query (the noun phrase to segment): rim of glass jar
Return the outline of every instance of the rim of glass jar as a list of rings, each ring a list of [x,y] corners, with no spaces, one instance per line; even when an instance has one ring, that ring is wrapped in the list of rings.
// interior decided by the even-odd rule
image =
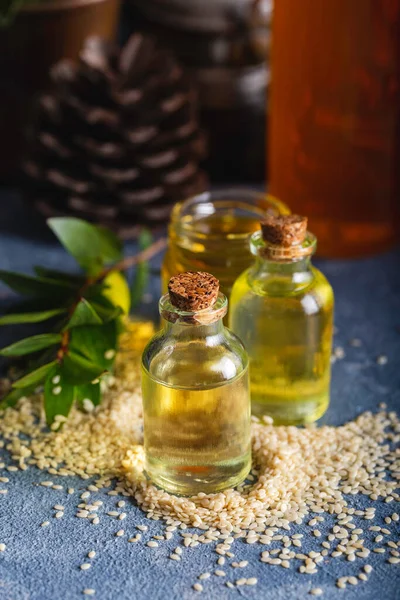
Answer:
[[[212,239],[222,238],[226,240],[233,240],[246,241],[250,235],[248,231],[233,234],[221,232],[211,233],[199,231],[191,225],[184,223],[182,219],[187,214],[195,214],[195,212],[187,210],[195,206],[203,206],[202,215],[199,211],[199,216],[207,216],[215,213],[220,209],[230,210],[235,209],[245,211],[259,221],[263,220],[267,214],[275,215],[290,214],[290,209],[286,204],[270,194],[249,189],[233,187],[203,192],[177,203],[172,210],[169,228],[175,235],[188,237],[194,240],[201,240],[205,238]]]
[[[280,262],[295,262],[312,255],[315,253],[317,244],[317,239],[315,235],[308,231],[304,240],[301,244],[298,244],[287,247],[271,244],[265,241],[262,236],[262,231],[260,230],[250,235],[250,249],[252,254],[263,258]]]
[[[162,318],[169,322],[191,325],[207,325],[215,322],[223,318],[227,314],[228,302],[227,297],[221,292],[219,292],[217,300],[212,306],[202,310],[196,311],[185,311],[176,307],[172,304],[168,293],[164,294],[159,301],[159,311]]]

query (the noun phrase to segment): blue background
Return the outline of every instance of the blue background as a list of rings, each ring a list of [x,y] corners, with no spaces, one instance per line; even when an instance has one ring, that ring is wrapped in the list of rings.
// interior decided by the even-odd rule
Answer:
[[[371,553],[370,558],[353,563],[327,557],[314,576],[300,575],[293,566],[287,570],[258,561],[263,547],[238,541],[234,543],[235,560],[248,560],[253,564],[245,569],[216,566],[217,556],[209,545],[186,550],[180,563],[167,558],[180,541],[178,536],[154,550],[142,544],[163,529],[160,523],[149,521],[128,498],[124,510],[129,515],[123,522],[107,517],[96,527],[75,516],[78,490],[83,491],[90,482],[74,478],[58,478],[31,468],[26,472],[0,473],[10,478],[10,483],[0,485],[9,489],[9,494],[0,496],[0,542],[7,545],[6,551],[0,554],[0,600],[61,600],[83,598],[82,591],[85,587],[96,589],[95,598],[103,600],[164,600],[200,598],[214,599],[247,598],[269,600],[306,599],[312,587],[323,587],[325,599],[348,598],[394,600],[400,597],[400,565],[387,565],[388,556]],[[333,285],[336,297],[336,325],[335,344],[344,347],[346,357],[333,365],[332,401],[323,422],[336,425],[352,419],[365,410],[376,411],[380,402],[386,402],[389,408],[398,410],[400,405],[400,251],[396,250],[377,257],[347,261],[316,261]],[[23,206],[17,194],[7,191],[0,193],[2,220],[0,224],[0,268],[28,272],[37,264],[67,269],[76,267],[37,217]],[[336,577],[357,574],[364,563],[371,563],[375,568],[368,581],[342,591],[335,587]],[[201,572],[213,570],[223,568],[229,575],[225,578],[214,577],[204,582],[204,593],[198,594],[191,587]],[[159,294],[159,278],[154,273],[149,291],[154,301],[141,306],[141,312],[149,317],[157,314],[156,301]],[[258,578],[258,586],[227,589],[224,581],[253,576]],[[91,500],[103,499],[102,513],[114,509],[119,498],[100,492],[92,495]],[[146,523],[150,528],[139,544],[126,543],[138,523]],[[384,526],[383,517],[399,510],[395,505],[376,502],[378,524]],[[22,331],[5,327],[0,332],[1,347]],[[65,487],[62,491],[49,490],[34,484],[51,479]],[[0,300],[3,307],[12,302],[12,296],[5,286],[0,286]],[[65,506],[65,517],[59,520],[52,518],[53,506],[58,503]],[[392,540],[400,539],[400,525],[391,523]],[[355,348],[348,345],[351,338],[361,338],[363,347]],[[388,364],[379,366],[375,358],[382,354],[388,356]],[[84,562],[93,562],[90,571],[81,571],[78,567]],[[87,561],[86,554],[94,548],[98,555],[91,561]],[[129,534],[117,539],[114,534],[121,527]],[[65,493],[69,485],[77,490],[71,497]],[[307,526],[299,526],[290,532],[304,532]],[[363,507],[363,500],[356,496],[353,503]],[[127,254],[135,251],[134,244],[127,244]],[[324,534],[330,522],[327,518],[321,529]],[[367,531],[366,539],[371,541],[376,534]],[[44,520],[50,520],[50,527],[39,527]],[[159,257],[152,262],[156,270],[160,263]],[[313,538],[312,549],[318,544]],[[8,464],[7,453],[3,453]]]

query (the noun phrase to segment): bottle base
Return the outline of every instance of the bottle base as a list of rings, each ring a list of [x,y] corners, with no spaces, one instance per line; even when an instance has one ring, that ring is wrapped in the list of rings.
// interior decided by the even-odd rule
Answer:
[[[329,396],[325,395],[322,397],[307,399],[282,401],[282,400],[275,401],[272,399],[266,399],[263,401],[252,400],[252,414],[260,418],[267,416],[272,417],[274,425],[296,426],[300,426],[312,423],[322,417],[328,408],[329,402]]]
[[[148,478],[157,486],[170,493],[178,495],[189,496],[195,495],[201,492],[206,493],[215,493],[229,488],[233,488],[243,482],[249,473],[251,468],[251,455],[250,452],[246,455],[241,457],[240,460],[225,462],[221,464],[206,465],[202,466],[198,465],[185,465],[169,464],[164,461],[147,457],[145,471]]]

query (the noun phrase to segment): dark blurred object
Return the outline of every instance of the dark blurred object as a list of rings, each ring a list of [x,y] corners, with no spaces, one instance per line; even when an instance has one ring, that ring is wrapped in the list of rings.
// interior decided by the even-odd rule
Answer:
[[[199,90],[202,123],[210,137],[210,157],[206,166],[214,181],[261,180],[265,178],[266,97],[269,75],[268,61],[270,45],[271,0],[146,0],[129,0],[134,16],[133,24],[151,31],[167,46],[173,49],[182,62],[188,66]]]
[[[273,81],[271,98],[269,190],[289,205],[294,212],[309,215],[310,229],[317,235],[319,252],[323,256],[359,256],[388,249],[398,239],[400,215],[400,0],[334,0],[294,2],[290,0],[277,0],[274,12]]]
[[[57,214],[73,214],[113,227],[125,238],[135,232],[137,224],[165,222],[175,202],[205,189],[208,181],[198,165],[205,154],[205,140],[198,126],[196,95],[187,77],[170,52],[159,46],[153,38],[136,33],[128,41],[122,50],[98,38],[88,39],[80,55],[79,63],[64,59],[51,69],[52,88],[38,101],[37,114],[30,133],[29,153],[24,165],[27,198],[46,216]]]
[[[120,4],[120,0],[48,0],[50,1],[27,7],[19,11],[10,25],[0,31],[0,179],[9,180],[16,172],[23,148],[23,133],[34,95],[47,86],[49,67],[63,57],[75,59],[78,55],[84,41],[89,35],[100,35],[107,39],[114,39],[117,27]]]

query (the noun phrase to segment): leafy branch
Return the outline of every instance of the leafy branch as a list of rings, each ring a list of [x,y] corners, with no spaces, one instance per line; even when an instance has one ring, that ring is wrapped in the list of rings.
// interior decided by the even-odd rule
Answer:
[[[104,374],[112,370],[118,345],[118,337],[123,328],[121,316],[139,302],[147,284],[149,273],[147,261],[165,247],[166,241],[162,238],[152,244],[151,235],[145,229],[139,236],[139,253],[134,256],[123,258],[121,241],[110,231],[75,218],[55,218],[47,220],[49,226],[67,251],[74,257],[82,270],[82,274],[74,275],[61,271],[35,266],[35,276],[0,271],[0,279],[15,291],[26,297],[25,301],[0,319],[0,325],[9,325],[47,322],[50,327],[44,332],[18,341],[0,350],[0,355],[7,357],[31,357],[23,375],[12,383],[12,389],[0,402],[5,405],[13,404],[21,397],[33,392],[39,386],[44,385],[44,407],[48,424],[61,423],[63,418],[67,417],[74,402],[88,410],[99,404],[101,399],[100,381]],[[135,266],[136,270],[130,290],[122,272]]]

